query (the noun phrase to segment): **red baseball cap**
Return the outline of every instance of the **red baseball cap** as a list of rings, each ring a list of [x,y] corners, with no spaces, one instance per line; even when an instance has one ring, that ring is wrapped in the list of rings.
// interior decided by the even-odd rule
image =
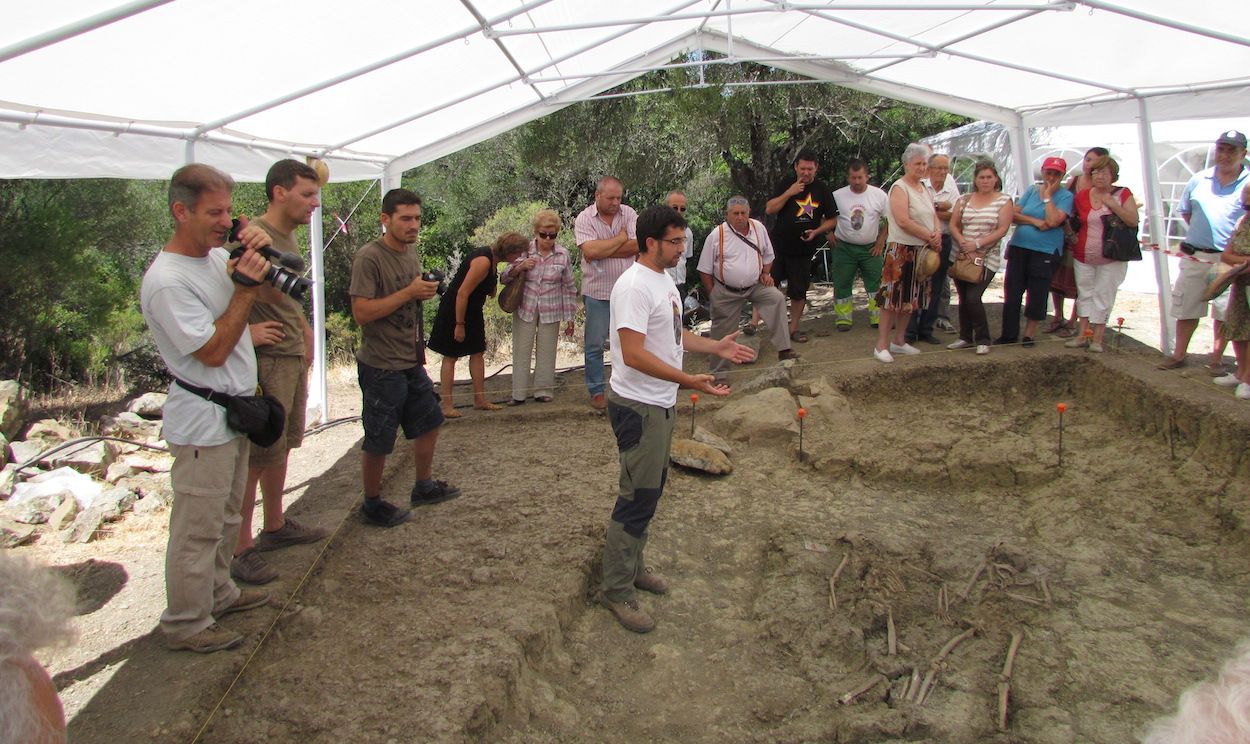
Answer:
[[[1066,174],[1068,167],[1066,160],[1060,157],[1053,156],[1045,159],[1041,168],[1043,171],[1050,170],[1056,171],[1062,174]]]

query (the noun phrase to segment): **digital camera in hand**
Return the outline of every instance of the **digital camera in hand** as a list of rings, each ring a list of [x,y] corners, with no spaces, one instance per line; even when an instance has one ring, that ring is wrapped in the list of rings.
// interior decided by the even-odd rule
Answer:
[[[265,246],[258,251],[271,262],[271,268],[264,280],[282,292],[287,294],[297,300],[303,299],[312,282],[298,274],[306,269],[304,261],[298,254],[279,251],[271,246]],[[241,226],[239,220],[234,220],[228,239],[227,247],[231,247],[230,258],[236,259],[242,256],[246,248],[240,244],[239,231]]]
[[[437,294],[441,296],[445,293],[448,287],[446,280],[446,276],[444,272],[437,269],[428,269],[420,276],[425,281],[438,283],[436,290]]]

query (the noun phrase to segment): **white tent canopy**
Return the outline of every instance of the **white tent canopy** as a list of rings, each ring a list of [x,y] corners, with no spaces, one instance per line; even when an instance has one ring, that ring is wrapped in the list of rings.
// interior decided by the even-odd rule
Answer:
[[[221,0],[53,0],[11,4],[0,32],[0,177],[167,177],[172,167],[191,158],[220,165],[240,178],[260,180],[275,156],[314,154],[328,158],[335,180],[367,178],[414,167],[611,88],[683,55],[717,51],[736,62],[757,61],[795,73],[1019,128],[1045,125],[1137,122],[1145,111],[1155,120],[1239,115],[1250,109],[1250,19],[1241,0],[1211,0],[1182,4],[1169,0],[995,2],[991,0],[862,0],[858,2],[788,2],[781,0],[636,0],[625,4],[578,0],[453,0],[268,3]]]
[[[479,142],[664,66],[757,62],[811,78],[1004,124],[1011,137],[1015,163],[1029,164],[1029,127],[1134,122],[1142,131],[1143,162],[1153,162],[1150,121],[1243,116],[1250,112],[1250,19],[1243,0],[1118,0],[877,0],[806,2],[783,0],[637,0],[619,4],[585,0],[360,0],[354,3],[308,0],[299,4],[227,0],[47,0],[41,3],[10,3],[0,30],[0,178],[110,177],[163,179],[185,161],[211,162],[243,180],[261,180],[275,158],[314,155],[328,160],[334,180],[380,178],[391,187],[405,170]],[[1158,186],[1149,172],[1145,179],[1152,234],[1160,234]],[[320,235],[314,228],[314,272]],[[708,60],[705,51],[728,58]]]

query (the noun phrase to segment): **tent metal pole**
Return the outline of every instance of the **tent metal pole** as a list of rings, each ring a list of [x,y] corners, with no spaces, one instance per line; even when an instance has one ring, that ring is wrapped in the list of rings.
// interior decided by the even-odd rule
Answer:
[[[184,148],[184,164],[188,164],[195,163],[195,145],[196,141],[193,139],[188,139]]]
[[[315,409],[317,416],[309,416],[309,421],[323,424],[331,420],[328,404],[326,326],[323,214],[320,203],[313,212],[309,225],[310,250],[313,286],[312,291],[312,321],[313,332],[312,367],[306,411],[311,414]]]
[[[884,53],[878,54],[823,55],[807,55],[756,57],[729,57],[678,63],[673,63],[643,68],[615,68],[611,70],[564,75],[528,77],[525,79],[532,83],[548,83],[575,80],[581,80],[620,74],[646,74],[652,72],[684,69],[697,67],[701,70],[708,66],[753,63],[767,65],[783,62],[798,61],[811,62],[879,60],[886,59],[897,61],[932,57],[927,53]]]
[[[1033,184],[1032,167],[1032,146],[1030,128],[1024,124],[1023,118],[1018,118],[1009,129],[1009,132],[1013,146],[1013,156],[1016,161],[1015,170],[1020,192],[1013,196],[1018,199]]]
[[[1169,245],[1163,217],[1164,213],[1158,176],[1158,165],[1155,154],[1152,128],[1148,103],[1145,98],[1138,98],[1139,113],[1138,124],[1146,202],[1151,238],[1159,250],[1153,251],[1160,316],[1160,350],[1167,355],[1173,351],[1174,335],[1171,320],[1171,284],[1167,255],[1163,252]]]
[[[60,42],[78,35],[89,32],[118,21],[168,3],[173,0],[137,0],[88,17],[0,49],[0,63],[5,61]]]
[[[1094,9],[1098,9],[1158,25],[1244,46],[1250,46],[1250,39],[1191,24],[1173,20],[1140,11],[1127,8],[1098,0],[1073,0]]]

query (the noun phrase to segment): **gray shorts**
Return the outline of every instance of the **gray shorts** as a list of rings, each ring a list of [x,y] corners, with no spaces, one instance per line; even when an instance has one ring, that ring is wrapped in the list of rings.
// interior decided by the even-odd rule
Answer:
[[[433,385],[424,368],[420,365],[404,370],[385,370],[358,362],[358,379],[363,397],[362,420],[365,435],[361,450],[370,454],[388,455],[393,451],[397,430],[401,425],[407,439],[413,439],[436,429],[444,423],[440,397],[433,389]]]

